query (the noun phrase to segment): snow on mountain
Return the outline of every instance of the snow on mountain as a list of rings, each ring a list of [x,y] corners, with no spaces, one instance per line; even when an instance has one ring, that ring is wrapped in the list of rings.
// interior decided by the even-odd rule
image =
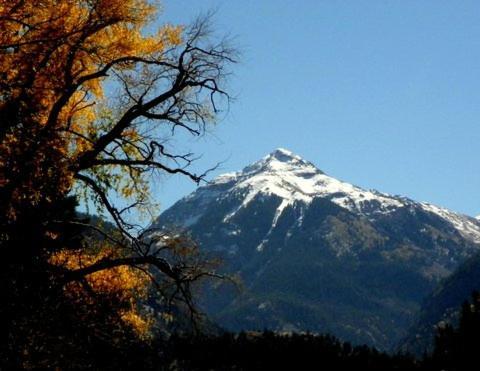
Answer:
[[[387,212],[392,209],[404,206],[404,204],[396,199],[376,192],[367,191],[329,176],[319,170],[311,163],[304,160],[300,157],[285,149],[278,149],[259,161],[247,167],[240,172],[222,175],[212,182],[214,184],[234,182],[232,189],[237,191],[241,190],[248,191],[240,208],[244,207],[259,194],[273,194],[284,200],[277,210],[276,219],[280,216],[285,207],[296,202],[308,204],[316,197],[329,197],[334,203],[351,211],[366,211],[366,206],[374,202],[378,204],[374,212]],[[227,217],[231,217],[239,210],[235,210]]]
[[[436,214],[453,225],[454,227],[462,236],[475,242],[480,243],[480,224],[476,218],[473,218],[450,211],[447,209],[443,208],[427,203],[421,203],[422,208],[429,212]]]
[[[309,204],[316,198],[327,198],[339,206],[355,213],[370,216],[377,214],[386,214],[401,208],[416,206],[421,207],[424,211],[435,214],[446,220],[465,237],[480,244],[480,219],[471,218],[428,203],[417,203],[405,197],[393,196],[373,190],[365,190],[361,188],[334,178],[326,174],[304,159],[285,149],[279,148],[260,160],[238,172],[227,173],[219,176],[201,191],[193,194],[188,197],[203,197],[203,204],[213,201],[219,195],[217,188],[222,187],[222,194],[231,193],[242,194],[243,199],[242,203],[225,216],[224,221],[230,220],[241,209],[247,207],[250,202],[260,195],[275,195],[282,199],[276,211],[272,224],[274,226],[286,208],[296,203]],[[184,221],[184,226],[189,226],[196,222],[202,215],[202,211]],[[226,193],[223,187],[227,187]]]

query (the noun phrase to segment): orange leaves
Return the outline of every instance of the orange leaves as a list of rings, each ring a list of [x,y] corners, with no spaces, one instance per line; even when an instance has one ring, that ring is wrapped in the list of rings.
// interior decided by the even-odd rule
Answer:
[[[121,265],[116,267],[95,272],[86,276],[87,281],[93,290],[96,292],[114,296],[118,299],[123,301],[127,301],[131,299],[133,294],[142,297],[146,296],[149,280],[146,274],[139,270],[125,265]],[[103,247],[96,253],[86,253],[83,251],[61,251],[50,256],[50,263],[56,265],[72,270],[88,267],[104,259],[113,259],[118,256],[113,249],[107,247]]]
[[[148,291],[150,279],[147,275],[140,270],[126,265],[121,265],[108,269],[104,269],[90,274],[85,277],[89,290],[79,282],[70,282],[65,288],[67,296],[79,305],[86,304],[91,304],[98,298],[90,294],[89,289],[96,295],[100,295],[110,303],[116,307],[117,314],[125,324],[130,327],[141,337],[147,336],[149,330],[152,323],[149,317],[138,312],[137,303],[139,299],[146,298]],[[49,261],[51,264],[72,270],[88,267],[105,259],[113,259],[119,256],[112,248],[102,246],[98,252],[87,253],[83,251],[70,251],[64,250],[51,255]]]
[[[142,26],[148,21],[150,21],[156,10],[155,6],[144,0],[125,0],[121,1],[117,0],[102,0],[96,2],[96,9],[99,15],[100,16],[105,19],[118,18],[130,23]]]
[[[182,42],[182,32],[183,28],[180,26],[165,25],[164,28],[159,31],[158,38],[161,39],[165,40],[167,45],[171,45],[173,46],[180,45]]]
[[[151,327],[152,327],[153,321],[150,317],[143,316],[132,310],[126,311],[121,311],[120,315],[123,322],[132,328],[139,337],[146,340],[149,336]]]
[[[164,50],[181,44],[182,28],[169,25],[160,28],[155,35],[146,35],[143,28],[155,17],[157,8],[149,0],[28,0],[20,1],[0,0],[0,117],[12,120],[4,126],[9,128],[5,136],[0,137],[0,172],[3,176],[2,184],[9,182],[9,178],[19,180],[19,184],[11,193],[11,197],[36,202],[43,197],[52,197],[43,184],[50,183],[49,189],[60,196],[72,190],[73,168],[80,155],[92,149],[92,145],[105,127],[105,119],[99,115],[99,106],[107,105],[108,99],[104,93],[104,85],[109,76],[98,72],[113,62],[124,57],[135,57],[153,60],[161,60]],[[143,139],[137,131],[127,130],[123,134],[125,142],[134,143]],[[136,63],[117,63],[113,68],[119,71],[136,71]],[[129,157],[138,155],[134,145],[126,144],[123,149]],[[137,187],[129,187],[125,194],[132,197],[135,189],[144,189],[142,184]],[[141,177],[131,178],[131,173],[123,177],[131,182]],[[116,118],[110,117],[110,129]],[[126,169],[115,169],[120,173]]]
[[[155,7],[145,0],[97,0],[93,1],[81,0],[28,0],[20,2],[0,0],[0,61],[2,77],[9,89],[8,99],[0,99],[0,106],[17,97],[28,92],[29,103],[38,102],[36,116],[40,124],[45,122],[53,105],[67,89],[73,88],[79,79],[99,71],[105,65],[115,60],[126,56],[147,57],[161,53],[166,47],[176,45],[180,42],[181,28],[169,26],[160,29],[156,37],[144,36],[143,28],[156,12]],[[74,89],[88,95],[90,100],[103,99],[102,75],[85,81]],[[69,100],[69,106],[76,105],[79,96],[72,94]],[[60,127],[66,126],[66,114],[55,123]],[[75,116],[82,116],[90,112],[76,111]],[[94,117],[89,117],[87,121],[92,124]],[[132,68],[133,66],[122,65],[122,68]]]

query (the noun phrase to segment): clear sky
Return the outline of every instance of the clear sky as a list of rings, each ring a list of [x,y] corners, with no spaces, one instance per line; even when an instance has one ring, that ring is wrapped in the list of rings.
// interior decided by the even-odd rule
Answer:
[[[158,22],[187,23],[196,15],[210,9],[217,9],[215,24],[218,32],[234,35],[243,55],[229,87],[238,98],[218,127],[199,140],[178,143],[180,148],[193,150],[203,156],[194,168],[200,171],[221,160],[225,161],[220,169],[211,175],[240,169],[270,152],[277,147],[284,147],[311,161],[328,174],[359,186],[429,202],[471,215],[480,215],[480,1],[356,0],[345,1],[227,0],[163,0],[164,11]],[[195,189],[195,185],[184,179],[177,177],[156,183],[156,196],[165,208]]]

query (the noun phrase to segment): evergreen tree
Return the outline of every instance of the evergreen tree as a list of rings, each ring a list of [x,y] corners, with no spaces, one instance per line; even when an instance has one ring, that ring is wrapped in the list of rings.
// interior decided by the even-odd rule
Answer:
[[[431,358],[425,361],[426,369],[455,371],[456,370],[472,370],[477,361],[480,350],[480,293],[474,292],[470,301],[465,301],[461,309],[458,327],[454,328],[450,323],[439,327],[435,340],[435,347]]]

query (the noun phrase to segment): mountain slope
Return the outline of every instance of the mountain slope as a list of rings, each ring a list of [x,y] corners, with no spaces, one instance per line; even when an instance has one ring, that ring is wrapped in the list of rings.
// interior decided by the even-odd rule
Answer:
[[[406,198],[363,189],[330,177],[308,162],[286,150],[279,149],[239,172],[224,175],[179,201],[158,218],[156,226],[163,228],[178,226],[188,229],[205,250],[223,257],[226,272],[237,273],[244,279],[245,291],[238,296],[222,288],[208,290],[204,305],[208,313],[222,325],[234,330],[245,329],[308,330],[316,332],[329,331],[347,340],[371,344],[386,349],[403,337],[423,298],[428,295],[442,278],[448,276],[460,263],[480,248],[480,221],[426,203],[418,203]]]
[[[468,259],[457,268],[453,274],[441,282],[428,298],[425,300],[414,324],[410,329],[408,335],[401,343],[400,350],[420,355],[424,353],[432,350],[436,327],[444,323],[449,323],[456,326],[458,321],[461,307],[464,301],[469,300],[473,291],[480,291],[480,254],[477,254]]]

